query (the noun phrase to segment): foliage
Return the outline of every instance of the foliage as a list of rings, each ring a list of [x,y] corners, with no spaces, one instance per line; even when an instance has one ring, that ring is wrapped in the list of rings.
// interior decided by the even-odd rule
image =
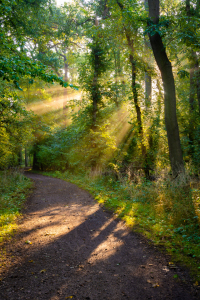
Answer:
[[[27,194],[32,186],[32,184],[29,179],[22,175],[21,171],[17,170],[0,171],[0,242],[9,237],[17,230],[17,226],[16,221],[18,217],[19,219],[21,209],[26,199]]]
[[[104,118],[100,119],[95,131],[91,129],[91,119],[87,119],[87,122],[85,121],[88,114],[88,108],[84,108],[73,115],[73,123],[65,129],[61,129],[50,132],[38,147],[37,152],[38,164],[39,168],[44,170],[48,169],[49,170],[53,169],[64,170],[68,168],[78,171],[94,168],[96,167],[105,168],[106,164],[110,157],[116,149],[115,145],[115,141],[113,137],[109,135],[108,126],[108,122],[105,122],[105,117],[112,113],[108,106],[100,111],[100,115]]]
[[[1,14],[3,17],[1,20],[1,26],[2,30],[0,38],[1,38],[0,67],[0,77],[4,80],[13,82],[14,86],[20,89],[19,85],[20,77],[24,76],[28,76],[32,78],[38,77],[42,80],[49,82],[58,81],[62,86],[67,86],[68,84],[48,70],[45,65],[32,59],[28,53],[27,44],[27,39],[31,38],[32,39],[37,38],[37,34],[41,34],[41,32],[38,33],[38,28],[42,28],[40,24],[35,32],[28,29],[31,27],[35,29],[35,25],[39,22],[43,22],[42,16],[44,16],[46,1],[40,0],[31,2],[21,1],[11,1],[3,0],[1,7]],[[38,19],[38,15],[40,15]]]
[[[25,107],[22,98],[19,98],[19,96],[3,82],[1,82],[0,111],[0,134],[1,138],[0,151],[1,160],[0,161],[0,169],[4,169],[10,165],[14,166],[14,165],[18,164],[17,157],[20,147],[21,147],[30,140],[31,134],[30,123],[33,117],[32,113],[28,112]]]

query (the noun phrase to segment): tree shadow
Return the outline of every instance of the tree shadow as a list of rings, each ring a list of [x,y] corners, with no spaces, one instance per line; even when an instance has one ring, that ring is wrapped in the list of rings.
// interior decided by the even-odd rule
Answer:
[[[89,194],[73,185],[58,179],[49,178],[36,175],[35,179],[37,188],[39,188],[37,182],[44,179],[43,183],[51,182],[44,188],[44,184],[40,184],[41,197],[53,189],[54,193],[49,196],[48,203],[42,202],[40,207],[36,208],[34,205],[37,200],[36,193],[30,197],[27,213],[33,223],[31,229],[25,230],[16,237],[19,241],[16,249],[9,249],[23,257],[5,274],[0,287],[0,294],[1,300],[36,299],[42,300],[73,299],[91,299],[95,300],[106,299],[120,300],[125,299],[195,299],[187,286],[182,286],[173,279],[174,271],[166,271],[162,269],[167,262],[164,257],[153,249],[135,233],[130,232],[122,222],[116,219],[109,213],[104,211],[94,202]],[[60,235],[48,235],[43,239],[39,234],[32,245],[24,245],[24,240],[29,239],[39,225],[46,230],[62,227]],[[34,216],[40,216],[47,219],[45,223],[40,222],[38,217],[34,222]],[[63,225],[64,220],[70,221],[72,228]],[[58,220],[50,223],[58,213]],[[57,193],[57,200],[54,204],[52,200]],[[49,208],[49,216],[45,212],[45,207]],[[67,199],[63,190],[67,191]],[[48,206],[51,201],[53,207]],[[79,219],[75,213],[79,214]]]

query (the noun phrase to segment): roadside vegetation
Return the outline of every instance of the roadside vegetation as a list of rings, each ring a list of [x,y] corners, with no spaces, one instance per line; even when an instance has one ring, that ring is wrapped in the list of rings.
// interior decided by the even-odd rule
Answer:
[[[15,233],[17,229],[17,222],[22,213],[21,210],[25,204],[26,198],[32,186],[32,184],[29,179],[24,176],[19,170],[9,170],[7,171],[0,171],[0,243],[6,239],[11,237]]]
[[[0,145],[1,239],[15,231],[15,221],[24,202],[26,192],[30,184],[21,173],[11,173],[8,168],[30,166],[35,171],[43,171],[63,179],[69,180],[90,191],[102,205],[124,220],[132,228],[142,233],[151,241],[171,254],[174,260],[179,261],[189,267],[199,285],[200,277],[200,202],[199,198],[200,176],[200,32],[200,0],[173,1],[163,0],[142,1],[128,0],[72,1],[59,6],[53,1],[40,0],[26,1],[3,0],[0,9],[1,14],[2,46],[0,57]]]

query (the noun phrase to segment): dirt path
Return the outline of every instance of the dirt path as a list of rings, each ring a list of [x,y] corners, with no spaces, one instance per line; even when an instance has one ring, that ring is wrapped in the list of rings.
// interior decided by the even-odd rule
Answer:
[[[169,260],[148,244],[136,234],[129,231],[121,221],[114,219],[110,213],[104,212],[88,193],[71,184],[64,181],[35,174],[26,174],[35,181],[35,190],[29,198],[23,219],[21,220],[20,231],[7,246],[7,267],[1,275],[0,290],[0,300],[14,300],[23,299],[40,300],[89,299],[94,300],[153,299],[157,300],[168,299],[178,299],[185,300],[200,299],[200,291],[194,288],[191,283],[187,285],[183,280],[189,281],[179,269],[169,269],[168,264]],[[178,280],[172,277],[178,273]]]

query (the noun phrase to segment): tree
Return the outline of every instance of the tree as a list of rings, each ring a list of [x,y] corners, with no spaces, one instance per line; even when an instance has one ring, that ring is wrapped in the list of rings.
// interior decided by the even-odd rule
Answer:
[[[184,172],[184,166],[182,153],[179,134],[179,130],[177,121],[176,110],[176,96],[174,79],[171,62],[169,60],[163,43],[162,38],[159,32],[159,12],[160,4],[159,0],[148,0],[149,10],[149,22],[148,20],[149,36],[151,45],[154,55],[156,61],[162,77],[164,92],[165,114],[165,121],[167,133],[170,160],[172,171],[174,177],[178,176],[178,174]]]

